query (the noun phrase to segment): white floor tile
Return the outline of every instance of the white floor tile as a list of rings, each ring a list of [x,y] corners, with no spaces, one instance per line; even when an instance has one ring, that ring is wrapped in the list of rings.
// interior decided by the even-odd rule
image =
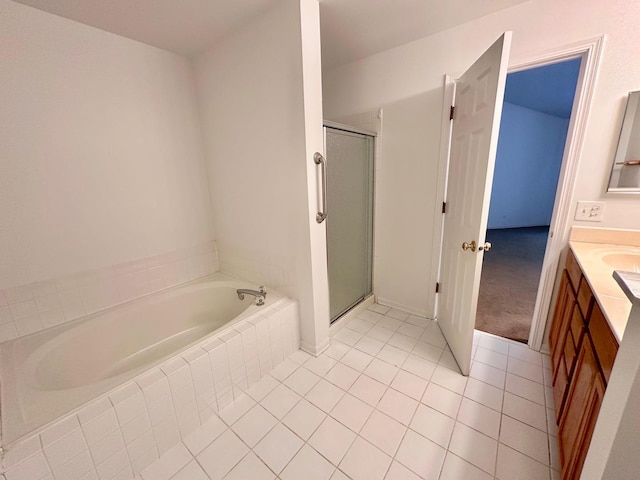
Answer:
[[[480,347],[478,347],[474,356],[474,360],[501,370],[506,371],[507,366],[507,362],[508,356],[491,350]]]
[[[342,363],[337,363],[324,377],[325,379],[344,390],[348,390],[358,377],[360,373],[352,368]]]
[[[377,355],[382,348],[385,344],[381,341],[367,336],[363,336],[355,345],[354,348],[361,351],[373,356]]]
[[[555,415],[555,411],[551,408],[547,408],[546,410],[547,414],[547,431],[549,435],[558,437],[558,427],[556,423]]]
[[[492,475],[495,470],[495,466],[497,451],[497,441],[474,430],[459,422],[456,422],[450,444],[449,450],[453,453],[484,471]]]
[[[282,422],[301,438],[306,441],[327,416],[327,414],[303,398],[283,419]]]
[[[391,465],[385,478],[385,480],[421,480],[421,478],[410,470],[398,462],[394,460]]]
[[[508,446],[545,464],[549,464],[549,455],[547,434],[541,431],[507,416],[503,415],[500,438],[500,442]]]
[[[492,476],[474,466],[460,458],[450,452],[449,451],[446,455],[441,475],[440,475],[439,480],[493,480]],[[513,480],[520,477],[514,476]]]
[[[302,446],[304,442],[297,436],[282,424],[279,424],[262,439],[254,449],[254,451],[267,466],[277,474],[279,474],[299,450]]]
[[[395,332],[391,329],[386,328],[380,325],[376,325],[368,331],[367,336],[374,339],[378,340],[382,342],[388,342]]]
[[[281,383],[280,385],[267,395],[260,403],[261,405],[277,418],[282,419],[293,407],[301,398],[299,395]]]
[[[503,410],[503,414],[507,415],[529,425],[545,432],[547,431],[546,426],[547,423],[545,407],[539,404],[505,391],[504,397]]]
[[[335,470],[335,466],[330,463],[312,448],[305,444],[287,466],[280,475],[281,480],[298,480],[302,479],[309,480],[329,480]],[[246,477],[247,480],[254,478],[252,477]]]
[[[437,480],[441,470],[444,461],[446,450],[434,443],[411,430],[408,430],[397,452],[395,459],[425,480]]]
[[[425,331],[424,327],[417,326],[407,322],[405,322],[398,328],[397,332],[407,336],[415,338],[419,338]]]
[[[544,391],[545,387],[539,383],[527,379],[510,373],[508,373],[506,379],[505,390],[528,400],[535,402],[541,405],[545,405],[545,393]]]
[[[327,355],[323,354],[317,357],[312,357],[304,363],[304,367],[318,375],[322,376],[326,374],[338,361]]]
[[[549,480],[550,476],[549,466],[540,463],[521,453],[503,444],[499,444],[496,474],[497,480],[511,480],[516,478],[519,480]]]
[[[227,430],[212,443],[201,452],[196,458],[198,462],[212,480],[218,480],[223,478],[249,451],[247,447],[231,430]]]
[[[456,418],[462,398],[462,396],[434,383],[429,383],[422,398],[422,403],[431,407],[439,411],[452,418]]]
[[[190,462],[194,459],[186,447],[183,443],[180,443],[169,450],[156,461],[143,470],[142,477],[146,480],[163,480],[168,479],[172,476],[177,473]]]
[[[341,358],[340,362],[346,365],[359,372],[364,371],[369,364],[373,359],[374,357],[357,349],[352,349],[346,354]]]
[[[384,314],[388,312],[390,308],[374,304],[364,311],[358,314],[358,317],[366,320],[372,322],[377,323],[382,317],[383,319]]]
[[[351,347],[356,344],[363,335],[360,333],[345,327],[340,330],[333,338],[333,339],[343,343]]]
[[[454,419],[423,404],[419,405],[409,426],[413,430],[444,448],[448,448],[455,423]]]
[[[353,442],[356,436],[355,433],[331,417],[327,417],[310,438],[308,442],[310,445],[335,465],[338,465]]]
[[[418,405],[418,401],[393,389],[389,388],[384,394],[377,406],[377,409],[398,421],[404,425],[409,425]]]
[[[338,469],[336,469],[336,470],[331,477],[331,479],[329,480],[352,480],[342,472]]]
[[[455,359],[451,352],[449,350],[445,349],[445,350],[440,358],[439,362],[438,364],[446,367],[452,370],[459,370],[459,368]]]
[[[509,350],[509,342],[492,336],[481,334],[480,339],[478,343],[479,347],[487,348],[488,349],[508,356]]]
[[[299,368],[283,381],[284,384],[303,397],[320,379],[319,376],[305,368]]]
[[[387,313],[391,308],[377,303],[374,303],[368,307],[368,310],[370,310],[379,314],[383,315]]]
[[[544,384],[543,375],[543,369],[541,366],[535,365],[509,356],[507,371],[511,373],[541,384]]]
[[[403,321],[409,317],[409,313],[403,311],[398,309],[392,308],[392,309],[388,311],[385,315],[386,316],[394,318]]]
[[[469,377],[465,390],[464,396],[495,410],[500,412],[502,409],[503,395],[503,390],[484,383]]]
[[[364,371],[364,374],[386,385],[390,385],[391,382],[399,370],[399,368],[381,360],[377,358],[374,358]]]
[[[354,318],[345,326],[362,334],[366,334],[374,325],[370,322],[360,318]]]
[[[285,359],[269,373],[269,374],[281,382],[285,379],[297,369],[299,368],[299,364],[289,359]]]
[[[460,422],[494,439],[498,439],[500,430],[500,424],[501,416],[499,412],[467,398],[463,398],[459,411],[457,419]]]
[[[232,426],[233,431],[250,447],[253,448],[279,421],[260,405],[256,405]]]
[[[437,347],[444,348],[446,345],[446,341],[436,324],[435,328],[429,328],[421,335],[420,340],[421,341],[428,343]]]
[[[526,345],[522,345],[510,344],[509,349],[509,356],[539,366],[543,366],[542,358],[542,354],[531,349]]]
[[[212,442],[228,428],[216,415],[207,421],[183,440],[192,455],[196,455],[201,452],[204,448]]]
[[[375,407],[388,387],[384,384],[365,375],[361,375],[354,383],[351,387],[348,392],[352,395],[369,404],[370,405]]]
[[[338,360],[348,352],[351,348],[350,346],[340,342],[334,342],[332,341],[328,349],[323,353],[335,360]]]
[[[442,365],[438,365],[435,370],[431,378],[431,382],[437,384],[457,393],[463,395],[467,381],[467,377],[463,376],[458,370],[452,370]]]
[[[322,379],[306,394],[305,398],[319,408],[328,413],[332,410],[345,393],[342,389],[323,379]]]
[[[378,358],[398,367],[402,366],[408,356],[408,352],[405,351],[391,345],[387,344],[382,349],[377,356]]]
[[[243,394],[232,402],[218,413],[220,417],[227,425],[231,425],[235,422],[254,406],[256,402],[248,395]]]
[[[480,362],[474,361],[469,376],[476,379],[504,390],[506,374],[505,371]]]
[[[434,363],[417,356],[410,354],[405,361],[401,368],[406,371],[410,372],[421,377],[426,380],[430,380],[437,365]]]
[[[339,465],[341,470],[354,480],[383,480],[388,469],[391,463],[391,457],[387,455],[368,442],[360,437],[357,437]]]
[[[376,410],[375,409],[361,430],[360,435],[381,450],[392,457],[394,456],[400,443],[403,438],[407,428],[403,425],[390,417]]]
[[[304,364],[308,359],[312,357],[310,354],[300,349],[298,349],[287,357],[288,359],[297,363],[300,365]]]
[[[331,412],[331,416],[355,432],[358,433],[374,409],[362,401],[347,393],[338,403]]]
[[[172,480],[209,480],[209,478],[196,461],[192,460],[191,462],[176,474],[170,478]]]
[[[434,346],[424,342],[418,342],[414,347],[411,353],[415,355],[430,361],[436,364],[438,363],[443,353],[444,349]]]
[[[260,401],[281,383],[270,375],[265,375],[264,377],[250,387],[247,392],[255,401]]]
[[[389,338],[387,342],[388,344],[407,352],[411,352],[415,347],[418,340],[417,338],[413,338],[398,332],[396,332]]]
[[[403,322],[397,319],[391,317],[387,314],[377,322],[377,325],[381,326],[390,330],[396,331],[402,324]]]
[[[417,400],[421,400],[427,385],[428,381],[411,373],[404,370],[400,370],[394,379],[391,384],[392,388],[401,392],[408,396]]]
[[[223,480],[272,480],[276,478],[274,474],[253,452],[249,452],[229,473]]]

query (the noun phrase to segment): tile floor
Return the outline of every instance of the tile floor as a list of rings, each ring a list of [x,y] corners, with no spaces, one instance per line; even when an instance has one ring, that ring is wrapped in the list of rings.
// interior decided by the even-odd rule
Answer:
[[[301,350],[293,354],[243,396],[146,469],[137,480],[274,480],[344,480],[482,479],[518,480],[559,479],[556,433],[553,417],[549,357],[529,350],[526,346],[476,331],[474,342],[474,358],[469,378],[461,375],[436,323],[375,303],[333,336],[331,348],[316,359]]]

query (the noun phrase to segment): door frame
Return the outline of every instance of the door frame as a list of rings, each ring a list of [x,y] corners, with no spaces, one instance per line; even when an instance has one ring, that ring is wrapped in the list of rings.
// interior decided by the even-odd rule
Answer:
[[[605,39],[604,35],[534,54],[524,55],[510,61],[508,72],[511,73],[578,58],[582,59],[567,135],[555,198],[549,233],[528,342],[530,348],[537,351],[542,349],[547,323],[547,318],[554,299],[554,290],[560,259],[568,242],[572,221],[572,200],[576,182],[576,176],[584,143],[587,122],[590,112]],[[445,75],[442,115],[442,125],[438,172],[437,198],[445,202],[451,133],[450,106],[454,103],[455,83],[461,75]],[[432,264],[438,268],[432,268],[430,285],[436,285],[440,276],[444,217],[441,203],[437,202],[434,211],[434,227]],[[434,289],[431,294],[435,296],[432,318],[436,319],[438,311],[438,296]]]

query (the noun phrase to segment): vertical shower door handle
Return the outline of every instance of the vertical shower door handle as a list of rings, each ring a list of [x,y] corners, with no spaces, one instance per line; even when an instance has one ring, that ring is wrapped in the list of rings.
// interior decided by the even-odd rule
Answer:
[[[315,165],[320,166],[321,184],[321,202],[319,202],[321,205],[321,209],[316,215],[316,220],[319,224],[323,222],[327,217],[327,197],[326,199],[327,191],[326,162],[325,158],[320,152],[316,152],[313,158]]]

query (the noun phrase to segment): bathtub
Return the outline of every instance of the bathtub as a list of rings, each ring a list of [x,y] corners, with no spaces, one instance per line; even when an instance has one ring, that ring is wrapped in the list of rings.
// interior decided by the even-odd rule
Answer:
[[[11,443],[37,432],[47,425],[93,400],[174,357],[196,345],[203,345],[209,340],[231,329],[244,319],[261,316],[285,297],[269,290],[264,306],[255,306],[255,297],[248,295],[241,301],[236,294],[237,288],[257,288],[252,285],[221,274],[215,275],[155,294],[58,326],[1,344],[0,349],[0,366],[2,445],[5,450]]]

